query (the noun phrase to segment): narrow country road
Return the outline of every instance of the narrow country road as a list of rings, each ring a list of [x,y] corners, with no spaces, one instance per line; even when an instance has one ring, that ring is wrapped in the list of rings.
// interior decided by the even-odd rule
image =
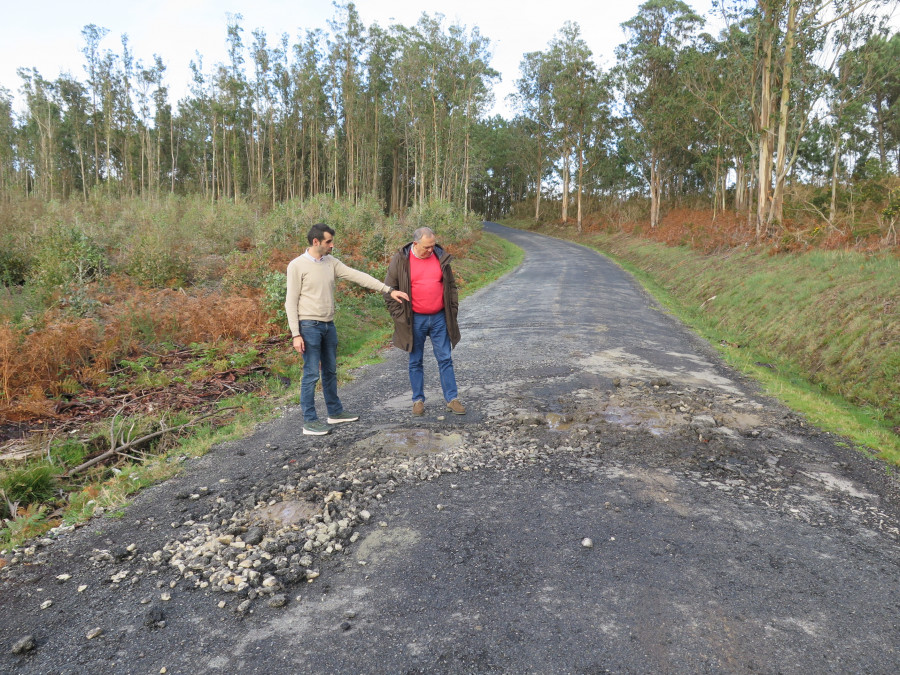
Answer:
[[[900,566],[898,484],[884,466],[806,424],[721,363],[712,349],[663,311],[619,267],[584,247],[487,223],[485,228],[520,245],[527,254],[521,268],[464,301],[459,315],[463,338],[454,354],[465,417],[444,414],[433,357],[426,353],[426,415],[412,418],[404,353],[392,349],[385,362],[363,369],[342,391],[343,404],[363,417],[323,437],[300,436],[301,412],[292,408],[248,438],[223,445],[187,465],[180,477],[142,492],[119,517],[107,517],[31,546],[0,572],[0,672],[21,673],[706,673],[897,673],[900,669]]]

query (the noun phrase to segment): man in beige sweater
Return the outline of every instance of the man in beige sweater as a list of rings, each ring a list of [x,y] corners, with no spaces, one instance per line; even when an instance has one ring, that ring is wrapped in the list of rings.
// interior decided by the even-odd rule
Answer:
[[[338,341],[334,320],[335,308],[335,287],[337,279],[345,279],[371,290],[387,294],[396,301],[409,301],[409,296],[404,292],[396,290],[367,274],[349,267],[330,255],[334,245],[334,230],[326,224],[316,224],[309,230],[307,238],[310,245],[303,254],[290,262],[287,269],[287,289],[285,307],[291,332],[294,349],[304,357],[304,363],[300,399],[304,417],[303,433],[309,435],[323,435],[330,432],[330,425],[355,421],[359,416],[345,412],[337,393],[337,366],[336,361]],[[321,366],[322,386],[327,412],[327,425],[318,420],[315,404],[315,390]]]

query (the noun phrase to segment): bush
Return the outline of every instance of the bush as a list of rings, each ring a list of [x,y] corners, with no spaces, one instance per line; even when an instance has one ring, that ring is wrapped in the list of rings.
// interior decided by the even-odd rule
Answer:
[[[149,241],[139,239],[130,254],[125,269],[130,277],[141,285],[153,288],[177,288],[185,285],[191,281],[192,275],[192,268],[190,256],[176,250],[172,247],[157,241]]]
[[[52,228],[36,243],[34,261],[29,281],[48,290],[60,287],[77,287],[106,275],[108,267],[108,260],[105,252],[94,240],[80,229],[73,226],[57,226]]]
[[[27,255],[22,252],[18,244],[11,237],[6,236],[0,244],[0,284],[7,286],[19,285],[23,284],[28,276],[30,268],[30,261]]]
[[[405,219],[411,231],[423,226],[431,228],[436,234],[438,241],[460,241],[470,238],[475,230],[480,229],[480,223],[473,214],[463,212],[455,205],[445,202],[434,200],[422,206],[416,206],[411,209]]]
[[[264,294],[262,302],[262,308],[270,324],[274,324],[278,327],[287,330],[288,324],[287,315],[285,311],[286,283],[286,274],[281,272],[271,272],[265,276],[263,284]]]
[[[0,476],[0,498],[0,509],[6,519],[16,515],[10,512],[9,506],[17,504],[23,506],[50,500],[54,497],[58,485],[57,477],[61,471],[56,467],[46,462],[40,462],[20,468],[11,469]]]

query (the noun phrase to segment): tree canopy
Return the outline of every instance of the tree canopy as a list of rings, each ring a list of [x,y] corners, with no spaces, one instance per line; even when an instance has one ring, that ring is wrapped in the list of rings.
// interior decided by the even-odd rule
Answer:
[[[705,20],[681,0],[647,0],[623,26],[626,37],[608,71],[598,67],[577,23],[564,22],[545,50],[523,55],[512,101],[515,118],[489,117],[497,73],[491,66],[491,41],[477,29],[446,22],[443,16],[423,14],[415,25],[364,26],[353,3],[338,5],[328,30],[307,30],[292,41],[287,34],[272,38],[259,29],[247,34],[240,15],[229,16],[225,32],[228,60],[206,67],[200,54],[191,65],[191,93],[178,101],[171,101],[164,57],[138,58],[123,35],[117,49],[108,48],[108,30],[94,24],[83,27],[83,76],[64,73],[51,80],[34,68],[19,68],[22,113],[15,112],[11,91],[0,88],[0,197],[89,200],[95,194],[156,199],[168,193],[197,193],[213,200],[276,202],[320,194],[359,198],[374,196],[392,214],[438,198],[495,218],[517,203],[534,199],[534,217],[541,217],[541,199],[553,198],[560,220],[581,223],[585,206],[604,198],[648,200],[650,226],[656,226],[666,205],[685,198],[706,199],[714,209],[745,211],[758,236],[785,218],[785,195],[800,184],[824,190],[799,201],[832,226],[848,208],[848,187],[856,180],[897,176],[900,159],[900,36],[883,21],[884,0],[740,0],[719,6],[725,26],[717,36],[703,32]]]

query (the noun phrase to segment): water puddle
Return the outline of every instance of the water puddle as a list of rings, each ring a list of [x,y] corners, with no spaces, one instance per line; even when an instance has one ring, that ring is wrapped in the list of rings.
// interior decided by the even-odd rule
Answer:
[[[549,429],[555,431],[568,431],[571,427],[571,422],[569,422],[565,416],[560,414],[551,412],[546,414],[546,419]]]
[[[304,501],[293,501],[285,501],[258,509],[252,512],[251,517],[255,520],[272,522],[281,527],[304,523],[319,511],[314,504]]]
[[[663,436],[672,425],[670,420],[667,420],[665,414],[655,409],[645,409],[635,408],[627,409],[615,406],[607,406],[605,410],[601,413],[601,417],[608,423],[615,424],[630,430],[645,429],[655,436]]]
[[[428,429],[394,429],[396,430],[381,431],[370,437],[355,443],[356,447],[366,450],[383,450],[393,453],[411,456],[431,454],[451,450],[460,446],[463,442],[463,436],[458,433],[441,434]]]

